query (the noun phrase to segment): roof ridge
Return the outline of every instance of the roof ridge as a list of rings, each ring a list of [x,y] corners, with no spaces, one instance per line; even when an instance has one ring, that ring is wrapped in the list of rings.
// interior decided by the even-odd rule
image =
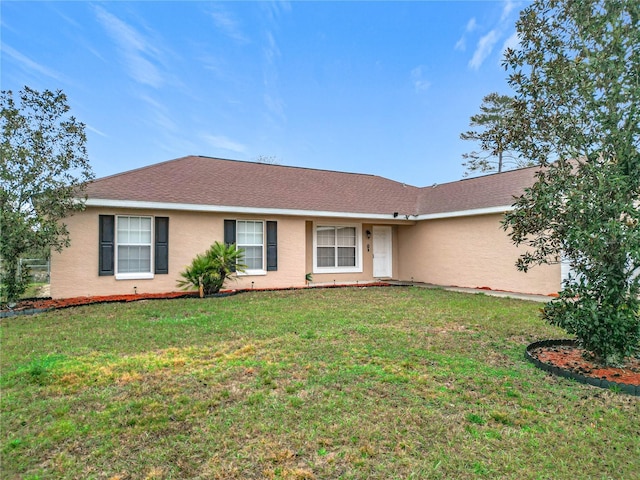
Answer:
[[[166,164],[183,160],[194,156],[190,155],[181,157],[147,165],[109,175],[93,179],[90,183],[95,183],[93,182],[109,179],[118,177],[123,175],[127,175],[136,172]]]
[[[353,175],[361,177],[367,177],[378,178],[408,187],[417,188],[422,188],[378,175],[366,173],[353,172],[307,167],[276,164],[271,164],[248,160],[231,159],[216,157],[205,155],[187,155],[181,157],[147,165],[105,176],[93,179],[90,183],[113,178],[157,167],[171,163],[194,158],[199,158],[219,161],[259,165],[263,165],[269,167],[278,167],[282,168],[304,170],[318,172],[334,173],[344,175]]]
[[[500,172],[492,172],[477,176],[472,177],[468,177],[439,184],[437,183],[423,187],[419,187],[421,190],[426,189],[458,183],[467,181],[476,180],[482,179],[494,176],[503,175],[509,174],[535,168],[540,168],[540,165],[532,165],[534,166],[521,167]]]

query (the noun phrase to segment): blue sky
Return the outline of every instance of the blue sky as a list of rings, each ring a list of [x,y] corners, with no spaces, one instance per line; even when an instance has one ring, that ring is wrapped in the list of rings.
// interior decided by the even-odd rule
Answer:
[[[375,174],[420,187],[463,178],[462,153],[475,149],[474,143],[459,140],[459,134],[468,129],[469,117],[478,111],[483,96],[494,91],[510,94],[501,60],[506,45],[516,45],[515,22],[526,2],[509,1],[293,2],[116,1],[106,2],[1,2],[1,89],[19,91],[25,84],[38,90],[61,89],[67,94],[72,113],[87,126],[89,157],[95,173],[99,177],[187,155],[202,155],[249,161],[274,156],[277,164]]]

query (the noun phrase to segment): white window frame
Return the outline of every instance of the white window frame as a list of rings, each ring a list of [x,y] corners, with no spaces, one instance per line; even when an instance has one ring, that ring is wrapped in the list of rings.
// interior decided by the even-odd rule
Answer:
[[[265,265],[266,261],[266,221],[261,219],[236,219],[236,236],[235,240],[236,244],[236,249],[242,249],[242,246],[261,247],[262,251],[262,268],[258,269],[247,269],[243,272],[235,272],[239,276],[247,276],[266,275],[267,273]],[[238,241],[239,231],[239,222],[250,223],[262,223],[262,244],[246,244],[240,245]]]
[[[154,279],[154,217],[147,215],[116,215],[116,219],[114,237],[115,235],[114,248],[114,262],[115,276],[116,280],[149,279]],[[118,225],[122,218],[144,218],[150,220],[150,239],[149,243],[133,244],[131,243],[123,244],[133,246],[138,245],[150,247],[150,272],[141,272],[119,273],[118,268],[118,259],[120,242],[118,236]]]
[[[322,224],[314,223],[313,228],[313,273],[360,273],[363,271],[362,262],[362,224],[345,224],[339,223],[323,222]],[[347,267],[343,266],[325,267],[319,267],[317,259],[318,245],[317,236],[318,228],[321,227],[331,227],[335,228],[346,227],[355,228],[356,243],[355,262],[355,266],[351,266]],[[338,246],[336,243],[336,249]]]

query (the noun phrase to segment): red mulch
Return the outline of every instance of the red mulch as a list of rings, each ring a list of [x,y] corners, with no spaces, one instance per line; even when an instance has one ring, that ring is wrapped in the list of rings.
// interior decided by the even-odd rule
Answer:
[[[589,359],[588,354],[585,358],[585,351],[578,346],[562,345],[555,346],[534,348],[530,353],[541,362],[545,363],[589,377],[602,379],[613,382],[640,386],[640,359],[636,358],[629,358],[624,368],[605,367]]]
[[[34,309],[41,310],[87,305],[97,303],[120,302],[129,302],[150,299],[168,299],[192,297],[198,297],[198,292],[170,292],[168,293],[144,293],[136,294],[82,297],[78,297],[58,299],[31,299],[18,302],[16,306],[10,310],[15,311],[30,310]],[[357,285],[349,284],[319,285],[311,288],[330,288],[353,287],[375,287],[390,286],[390,284],[383,282],[374,282]],[[297,288],[270,289],[232,290],[221,290],[220,293],[238,292],[245,291],[260,291],[285,290],[298,289]],[[308,287],[299,287],[302,288],[310,288]]]
[[[150,299],[166,299],[197,296],[197,293],[176,292],[155,294],[149,293],[121,295],[78,297],[59,299],[35,299],[20,301],[12,310],[16,311],[34,309],[51,309],[85,305],[96,303],[117,302],[129,302]]]

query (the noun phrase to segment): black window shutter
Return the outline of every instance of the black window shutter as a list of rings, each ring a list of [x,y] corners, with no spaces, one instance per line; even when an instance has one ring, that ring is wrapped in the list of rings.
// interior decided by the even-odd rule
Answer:
[[[266,239],[267,249],[267,271],[277,271],[277,221],[267,221]]]
[[[224,219],[224,242],[226,246],[228,246],[236,243],[236,220],[228,220]],[[235,272],[235,267],[231,269]]]
[[[236,243],[236,220],[224,220],[224,242],[226,246]]]
[[[155,217],[155,274],[169,274],[168,259],[169,252],[168,248],[169,236],[169,217]]]
[[[114,275],[114,251],[115,217],[112,215],[99,215],[99,276],[105,276]]]

